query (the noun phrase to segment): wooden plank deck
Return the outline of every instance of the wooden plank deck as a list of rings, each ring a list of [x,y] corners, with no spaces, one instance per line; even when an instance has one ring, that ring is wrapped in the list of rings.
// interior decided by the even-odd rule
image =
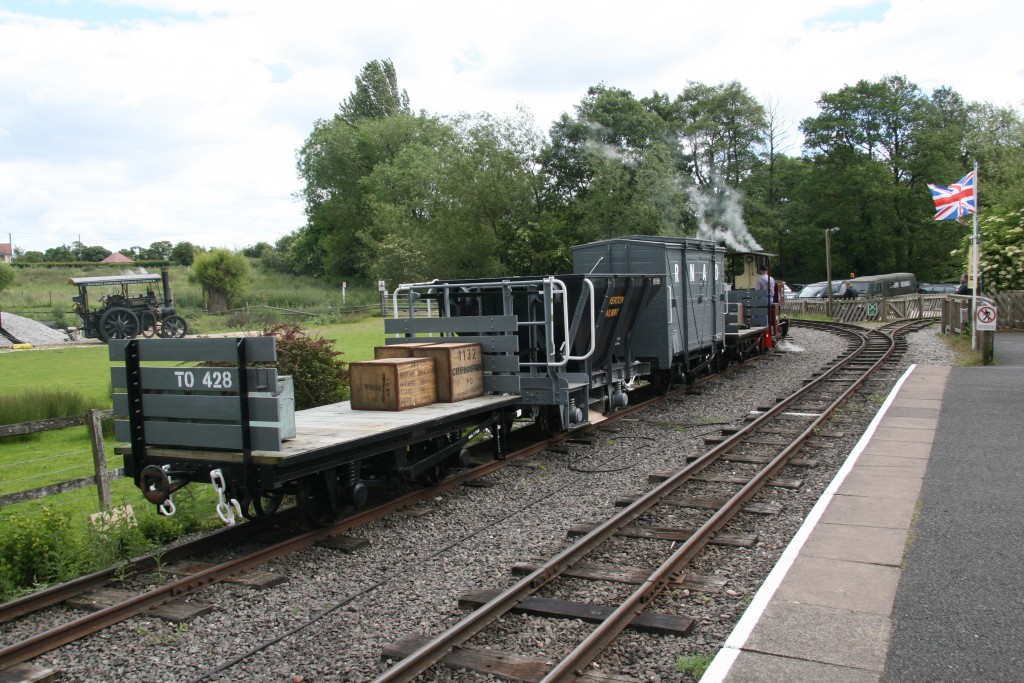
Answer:
[[[453,403],[438,403],[402,411],[381,411],[353,410],[348,401],[295,412],[296,438],[283,442],[280,451],[253,451],[253,461],[262,464],[282,464],[289,459],[325,449],[338,449],[411,432],[417,428],[475,413],[481,413],[516,404],[521,397],[513,395],[485,395]],[[242,452],[190,450],[148,447],[147,454],[151,456],[226,462],[242,462]]]

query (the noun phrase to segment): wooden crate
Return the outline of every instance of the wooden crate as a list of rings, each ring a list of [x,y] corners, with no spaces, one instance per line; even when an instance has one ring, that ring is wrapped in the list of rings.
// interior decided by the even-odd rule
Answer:
[[[373,410],[398,411],[435,403],[437,395],[433,358],[392,358],[367,361],[354,362],[349,365],[351,404],[352,410]]]
[[[413,357],[412,353],[413,349],[434,344],[436,342],[407,342],[375,347],[374,352],[375,359],[398,358],[404,358]]]
[[[455,402],[480,396],[484,393],[483,378],[483,361],[480,343],[457,343],[437,343],[411,349],[413,357],[433,359],[435,369],[437,402]]]

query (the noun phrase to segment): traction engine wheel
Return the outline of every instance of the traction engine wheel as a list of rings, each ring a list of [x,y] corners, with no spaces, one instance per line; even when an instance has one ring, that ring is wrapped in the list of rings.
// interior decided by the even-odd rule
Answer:
[[[187,330],[187,323],[182,317],[175,315],[171,315],[163,319],[160,329],[160,336],[166,338],[182,338],[186,336]]]
[[[99,333],[102,340],[107,341],[113,339],[130,339],[135,337],[141,329],[139,319],[131,310],[124,308],[111,308],[104,312],[99,319]]]

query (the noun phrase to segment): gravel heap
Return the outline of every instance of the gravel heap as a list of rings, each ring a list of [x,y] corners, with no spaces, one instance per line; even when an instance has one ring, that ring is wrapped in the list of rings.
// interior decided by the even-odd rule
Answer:
[[[212,605],[213,611],[181,626],[148,616],[136,617],[34,660],[35,664],[63,671],[65,681],[131,681],[173,683],[199,680],[298,683],[371,680],[388,666],[379,656],[386,645],[414,633],[436,635],[464,616],[456,601],[466,590],[505,588],[516,581],[510,567],[531,557],[546,558],[566,546],[568,526],[608,518],[618,497],[647,491],[649,473],[682,466],[687,455],[706,452],[703,436],[717,432],[722,423],[739,424],[748,412],[794,390],[806,376],[840,354],[846,343],[827,333],[796,328],[784,352],[772,354],[653,409],[596,432],[594,445],[572,444],[489,476],[491,488],[465,487],[438,496],[419,509],[396,514],[352,533],[370,544],[351,553],[315,546],[262,567],[289,577],[288,582],[267,591],[231,584],[208,587],[187,599]],[[650,609],[695,618],[697,626],[688,637],[664,637],[626,632],[599,663],[601,671],[645,681],[694,681],[675,667],[678,657],[714,656],[805,516],[863,432],[896,379],[910,363],[949,365],[956,360],[933,328],[912,334],[901,368],[870,384],[859,399],[847,404],[835,429],[845,432],[840,444],[815,467],[784,473],[806,481],[800,490],[770,489],[763,494],[784,507],[778,515],[741,515],[727,533],[757,533],[758,541],[750,550],[711,546],[690,570],[726,581],[721,592],[666,591]],[[468,644],[535,655],[562,655],[565,634],[590,632],[586,624],[512,615]],[[571,579],[547,594],[551,597],[613,601],[632,587]],[[59,607],[5,625],[0,646],[45,630],[72,615],[67,608]],[[666,549],[656,541],[613,543],[598,562],[641,567],[648,556]],[[464,671],[432,671],[431,680],[471,681],[496,679]],[[686,510],[644,523],[684,526]]]
[[[2,312],[0,316],[0,325],[10,334],[22,342],[33,346],[59,344],[70,341],[68,335],[63,331],[53,329],[39,322],[10,313]],[[0,334],[0,348],[11,347],[12,342]]]

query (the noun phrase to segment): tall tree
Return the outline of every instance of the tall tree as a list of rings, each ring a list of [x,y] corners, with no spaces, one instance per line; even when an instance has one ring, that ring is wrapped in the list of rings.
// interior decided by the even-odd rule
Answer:
[[[920,270],[921,264],[933,261],[937,244],[948,254],[952,247],[950,227],[933,224],[925,184],[936,175],[937,160],[956,155],[948,138],[933,134],[943,120],[952,124],[956,113],[955,100],[948,91],[937,91],[934,101],[903,76],[887,76],[877,82],[862,81],[833,93],[824,93],[818,103],[822,113],[800,122],[808,151],[813,154],[825,189],[820,195],[838,200],[827,212],[828,221],[845,228],[843,240],[852,240],[843,247],[857,253],[853,266],[860,272],[875,273],[889,271]],[[925,234],[929,239],[923,244],[932,252],[922,258],[916,252]]]
[[[380,119],[390,116],[411,114],[408,94],[404,89],[399,90],[397,74],[393,62],[389,59],[384,61],[374,60],[365,65],[355,80],[356,90],[340,105],[340,115],[343,120],[354,125],[361,119]]]

